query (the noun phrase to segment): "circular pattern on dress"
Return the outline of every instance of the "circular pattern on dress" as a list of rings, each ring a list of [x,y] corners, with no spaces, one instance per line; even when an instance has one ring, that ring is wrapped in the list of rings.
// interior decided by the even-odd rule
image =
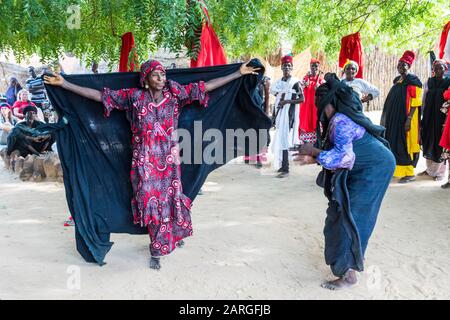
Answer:
[[[173,156],[172,155],[168,155],[166,158],[166,162],[169,164],[172,164],[174,159],[173,160]]]
[[[175,194],[174,189],[171,187],[170,186],[167,190],[169,195],[172,196]]]
[[[139,111],[139,115],[143,116],[147,115],[148,111],[146,107],[142,107]]]
[[[161,243],[159,242],[154,242],[152,245],[153,248],[159,250],[161,247]]]
[[[188,228],[189,224],[190,223],[186,221],[182,224],[182,228],[184,229]]]
[[[163,245],[161,248],[161,252],[163,253],[167,253],[169,249],[169,246],[167,245]]]
[[[166,224],[162,224],[160,228],[160,232],[163,233],[167,230],[167,228]]]
[[[177,189],[180,187],[180,183],[179,180],[176,179],[172,181],[172,186]]]

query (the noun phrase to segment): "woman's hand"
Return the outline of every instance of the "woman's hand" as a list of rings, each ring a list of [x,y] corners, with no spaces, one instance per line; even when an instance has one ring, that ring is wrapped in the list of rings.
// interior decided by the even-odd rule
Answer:
[[[409,118],[408,117],[405,123],[405,132],[406,132],[410,131],[411,127],[411,119]]]
[[[259,70],[262,68],[256,68],[248,66],[248,65],[250,61],[246,61],[248,62],[242,64],[239,71],[240,71],[241,76],[242,75],[252,74],[256,75],[259,73],[255,72]]]
[[[314,149],[313,144],[309,143],[307,143],[299,146],[298,153],[299,155],[312,156],[313,156],[313,153]]]
[[[56,73],[55,72],[54,76],[49,76],[45,75],[44,78],[44,83],[49,84],[55,86],[62,86],[64,82],[64,79],[60,74]]]
[[[294,154],[294,156],[293,161],[297,162],[299,165],[303,165],[316,164],[317,162],[314,157],[297,154]]]

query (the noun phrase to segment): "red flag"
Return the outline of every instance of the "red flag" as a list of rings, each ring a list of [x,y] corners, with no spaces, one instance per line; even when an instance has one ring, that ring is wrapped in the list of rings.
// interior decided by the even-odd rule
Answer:
[[[359,31],[358,33],[351,34],[346,36],[341,39],[341,47],[339,57],[339,67],[343,67],[347,60],[347,59],[352,60],[358,63],[359,67],[358,74],[357,72],[356,78],[363,78],[363,57],[364,53]]]
[[[200,50],[196,60],[191,59],[190,68],[197,67],[220,65],[228,63],[227,61],[224,50],[209,20],[209,15],[206,7],[202,7],[207,17],[207,21],[203,23],[202,28],[200,39]]]
[[[134,38],[133,33],[129,32],[122,35],[122,42],[120,59],[119,68],[119,72],[130,72],[134,71],[138,69],[138,60],[134,42]]]
[[[444,27],[442,32],[440,41],[439,46],[439,59],[443,59],[445,54],[450,55],[450,52],[445,52],[446,44],[447,46],[448,41],[450,41],[449,37],[450,25],[450,20]]]

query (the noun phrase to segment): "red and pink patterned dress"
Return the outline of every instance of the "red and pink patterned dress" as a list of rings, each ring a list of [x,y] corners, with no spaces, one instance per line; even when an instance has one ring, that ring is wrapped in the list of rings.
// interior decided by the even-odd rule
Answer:
[[[107,118],[113,109],[123,110],[127,112],[133,134],[132,139],[132,162],[130,175],[133,190],[132,209],[135,224],[148,227],[151,240],[150,251],[152,256],[166,255],[175,249],[179,241],[193,234],[190,213],[191,201],[182,191],[178,138],[173,132],[177,129],[180,112],[180,108],[197,100],[202,106],[207,107],[208,98],[203,81],[186,85],[182,85],[169,80],[163,90],[163,100],[156,105],[153,100],[149,91],[136,88],[116,90],[104,88],[102,92],[102,101],[104,105],[104,113]]]

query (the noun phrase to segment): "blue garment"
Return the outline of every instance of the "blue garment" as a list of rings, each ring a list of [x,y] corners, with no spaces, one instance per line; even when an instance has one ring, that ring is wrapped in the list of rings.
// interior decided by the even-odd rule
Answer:
[[[348,117],[340,113],[336,113],[329,123],[329,137],[330,141],[333,145],[332,149],[321,152],[317,158],[317,161],[325,168],[329,170],[346,169],[351,170],[354,164],[355,159],[355,155],[353,151],[353,141],[361,138],[366,131],[363,127],[355,123]]]
[[[325,170],[324,181],[325,193],[329,200],[324,230],[325,240],[325,258],[327,265],[330,265],[333,274],[340,277],[350,268],[359,271],[364,269],[363,261],[368,242],[374,228],[382,201],[395,169],[395,159],[391,151],[381,142],[366,131],[362,138],[353,141],[353,152],[355,156],[355,161],[351,170],[339,169],[335,172]]]

